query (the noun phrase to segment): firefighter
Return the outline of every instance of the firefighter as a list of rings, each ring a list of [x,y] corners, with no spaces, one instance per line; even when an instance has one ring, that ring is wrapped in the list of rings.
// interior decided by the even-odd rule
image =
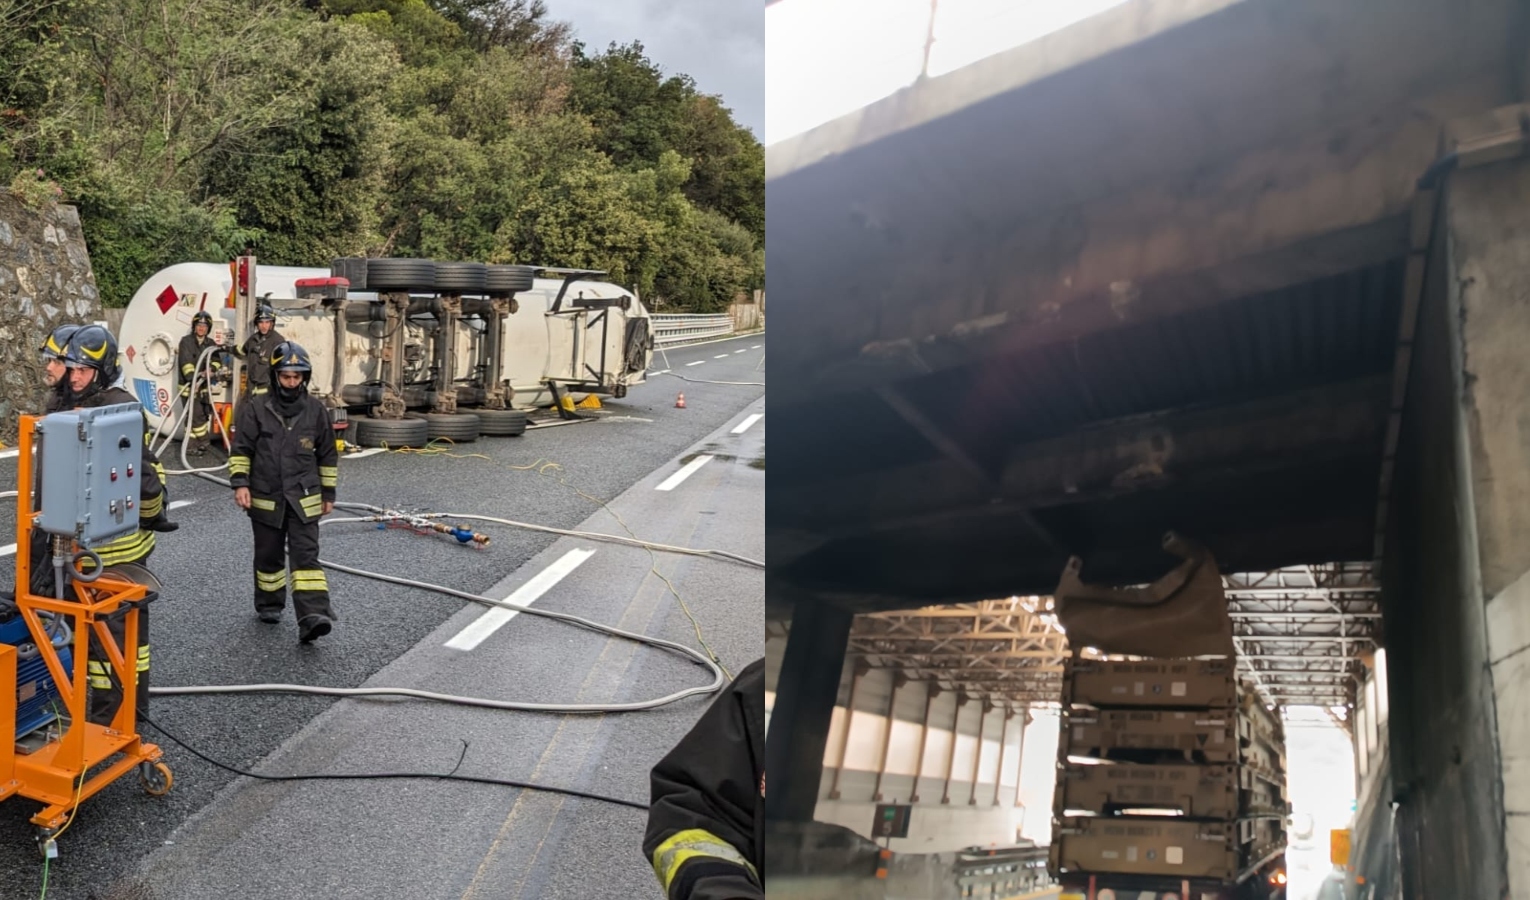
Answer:
[[[229,461],[230,481],[237,505],[248,512],[252,525],[254,548],[254,605],[260,622],[278,623],[286,603],[289,561],[291,565],[292,602],[301,644],[307,644],[330,632],[337,617],[332,610],[325,572],[319,565],[319,519],[334,508],[338,474],[338,456],[329,415],[323,403],[307,392],[313,366],[306,350],[293,341],[278,344],[269,357],[269,391],[240,404]]]
[[[286,340],[274,327],[276,318],[273,307],[262,304],[258,308],[253,321],[255,330],[242,345],[232,348],[234,354],[246,363],[246,382],[241,400],[268,392],[269,386],[269,359],[277,345]]]
[[[45,415],[66,408],[69,386],[66,376],[67,370],[64,360],[69,339],[81,326],[66,323],[55,328],[44,342],[40,350],[43,366],[43,377],[47,390],[44,400],[43,411]]]
[[[213,410],[209,392],[210,382],[222,375],[224,364],[221,351],[212,353],[205,366],[194,398],[191,389],[197,363],[208,347],[217,345],[211,337],[213,322],[212,315],[204,310],[194,314],[190,332],[180,340],[177,356],[181,399],[191,410],[187,433],[186,452],[193,457],[205,454],[209,447],[210,426]]]
[[[138,400],[122,388],[114,385],[121,373],[118,346],[112,335],[100,325],[85,325],[71,335],[65,353],[70,391],[68,408],[90,408],[129,403],[139,405]],[[155,531],[174,531],[178,526],[165,517],[166,492],[164,470],[150,447],[152,432],[144,413],[138,531],[93,548],[104,567],[128,563],[144,564],[155,549]],[[109,659],[93,633],[87,663],[90,684],[89,721],[108,726],[121,703],[121,689],[113,677]],[[147,712],[150,674],[149,611],[145,605],[139,614],[139,644],[136,661],[138,685],[137,704],[139,712]],[[109,629],[119,643],[124,639],[124,620],[118,614],[107,621]],[[85,559],[81,570],[89,572],[95,564]]]
[[[764,844],[764,659],[747,666],[715,700],[690,731],[651,771],[651,802],[643,848],[669,900],[762,900],[765,896],[762,867]]]

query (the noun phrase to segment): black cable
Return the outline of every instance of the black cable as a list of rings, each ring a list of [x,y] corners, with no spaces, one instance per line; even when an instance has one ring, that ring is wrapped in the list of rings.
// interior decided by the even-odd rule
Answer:
[[[644,810],[649,808],[648,804],[573,789],[535,784],[513,780],[455,774],[464,761],[468,746],[465,740],[456,766],[448,773],[352,773],[268,775],[247,771],[227,764],[208,756],[156,723],[140,711],[137,717],[198,758],[216,767],[235,774],[266,781],[349,780],[430,779],[484,784],[555,793]]]

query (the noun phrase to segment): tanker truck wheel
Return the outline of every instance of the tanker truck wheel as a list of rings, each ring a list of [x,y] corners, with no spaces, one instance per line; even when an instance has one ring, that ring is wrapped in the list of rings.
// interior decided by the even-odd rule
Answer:
[[[436,291],[436,265],[434,261],[423,259],[387,259],[371,259],[367,261],[367,282],[369,290],[384,291],[410,291],[428,293]]]
[[[481,432],[480,416],[476,413],[463,412],[452,414],[428,413],[408,413],[405,417],[422,421],[426,424],[429,440],[445,438],[455,442],[470,442],[476,440]]]
[[[404,447],[423,447],[429,442],[428,425],[423,420],[410,418],[398,419],[384,419],[368,417],[352,419],[356,442],[363,447],[387,447],[393,449]]]
[[[529,266],[517,265],[496,265],[487,266],[486,279],[486,289],[492,293],[500,294],[531,290],[534,286],[535,269]]]
[[[527,414],[520,410],[480,409],[475,411],[480,420],[480,434],[488,436],[519,436],[525,433],[528,423]]]

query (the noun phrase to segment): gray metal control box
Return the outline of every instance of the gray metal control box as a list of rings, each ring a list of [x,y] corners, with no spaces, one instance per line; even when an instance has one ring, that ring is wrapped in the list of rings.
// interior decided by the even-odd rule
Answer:
[[[91,547],[128,534],[138,528],[141,478],[157,476],[142,471],[143,413],[137,402],[53,413],[36,423],[40,440],[37,457],[41,493],[39,526],[46,532],[72,537],[83,546]]]

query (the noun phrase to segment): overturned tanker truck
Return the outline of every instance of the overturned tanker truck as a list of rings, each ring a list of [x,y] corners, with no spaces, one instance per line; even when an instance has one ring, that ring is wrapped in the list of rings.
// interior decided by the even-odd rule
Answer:
[[[199,310],[213,315],[215,333],[232,332],[236,347],[250,334],[258,305],[274,308],[277,332],[309,349],[314,368],[310,389],[330,407],[337,429],[347,429],[350,441],[365,446],[420,446],[432,439],[473,440],[481,434],[518,434],[526,428],[526,410],[557,404],[567,391],[619,397],[644,380],[654,346],[648,313],[633,292],[599,279],[601,271],[413,259],[338,259],[328,268],[260,266],[252,255],[227,263],[181,263],[159,271],[140,287],[129,304],[119,335],[126,387],[142,401],[155,427],[181,430],[176,348]],[[225,422],[245,385],[238,358],[229,354],[229,376],[212,384],[212,398]]]

